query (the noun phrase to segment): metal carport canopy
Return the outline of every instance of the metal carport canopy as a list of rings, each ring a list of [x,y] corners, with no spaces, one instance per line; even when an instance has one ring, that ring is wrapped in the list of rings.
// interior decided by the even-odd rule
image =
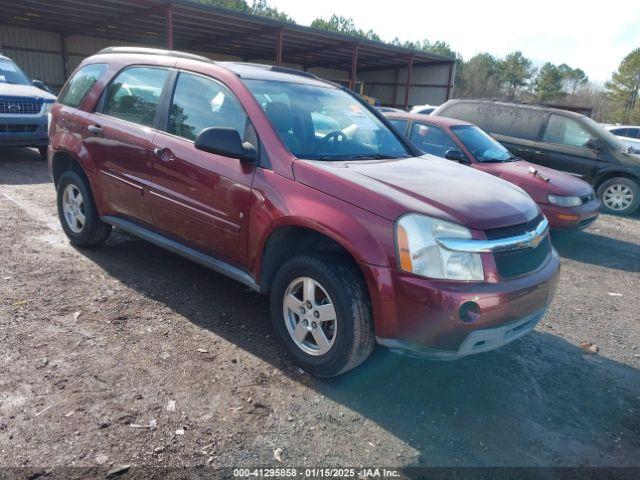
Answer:
[[[275,64],[296,64],[305,67],[321,67],[348,70],[353,87],[357,71],[409,68],[425,65],[446,64],[453,70],[454,59],[443,56],[321,30],[199,3],[189,0],[174,0],[170,2],[159,0],[0,0],[0,24],[58,32],[64,37],[79,35],[112,39],[116,41],[167,47],[171,49],[208,52],[236,56],[248,61],[273,58]],[[410,79],[408,75],[406,84],[410,87]]]

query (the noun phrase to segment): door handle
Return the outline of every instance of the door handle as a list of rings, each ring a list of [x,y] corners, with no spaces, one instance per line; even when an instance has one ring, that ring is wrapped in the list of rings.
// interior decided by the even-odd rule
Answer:
[[[175,159],[175,157],[172,151],[168,148],[155,148],[154,147],[153,152],[160,160],[165,162],[169,162]]]
[[[515,150],[519,152],[529,152],[529,149],[528,148],[520,147],[516,147]]]
[[[103,134],[104,133],[102,128],[96,125],[89,125],[87,128],[89,132],[96,136],[102,136]]]
[[[542,151],[538,150],[536,150],[535,153],[537,156],[542,157],[547,157],[548,155],[548,154]]]

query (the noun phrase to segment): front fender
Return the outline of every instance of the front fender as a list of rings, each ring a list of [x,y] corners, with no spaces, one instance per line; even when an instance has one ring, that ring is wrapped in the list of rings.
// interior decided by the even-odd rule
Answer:
[[[259,169],[254,178],[253,198],[249,221],[248,250],[248,267],[255,279],[259,282],[263,254],[266,243],[272,232],[281,227],[299,227],[313,230],[330,238],[343,247],[357,263],[386,267],[395,265],[395,253],[393,223],[386,219],[337,199],[317,190],[276,174],[268,170]]]

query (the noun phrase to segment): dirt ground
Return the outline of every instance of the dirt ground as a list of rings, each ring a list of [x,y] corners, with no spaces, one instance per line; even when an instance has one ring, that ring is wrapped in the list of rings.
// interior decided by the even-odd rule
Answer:
[[[640,219],[603,216],[585,232],[552,238],[562,258],[562,277],[558,293],[546,317],[534,332],[503,349],[454,362],[442,363],[403,358],[378,348],[364,366],[331,381],[316,380],[292,366],[275,340],[268,317],[267,299],[224,277],[128,235],[116,232],[104,247],[88,250],[71,248],[60,229],[55,209],[55,194],[45,166],[34,151],[16,149],[0,152],[0,467],[25,467],[149,465],[166,466],[413,466],[640,466]],[[578,345],[585,341],[598,345],[598,354],[585,354]]]

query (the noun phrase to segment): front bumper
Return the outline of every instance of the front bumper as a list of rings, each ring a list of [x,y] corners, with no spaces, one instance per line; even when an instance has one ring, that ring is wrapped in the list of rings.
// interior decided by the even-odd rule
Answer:
[[[0,115],[0,147],[6,146],[25,147],[45,147],[48,143],[48,119],[47,115]]]
[[[596,220],[600,212],[601,207],[601,203],[599,199],[595,199],[590,202],[576,207],[562,207],[545,204],[538,204],[548,220],[551,228],[558,229],[582,229],[586,228]]]
[[[374,282],[372,301],[378,342],[393,349],[435,358],[455,359],[467,355],[491,350],[516,339],[533,329],[544,313],[554,296],[559,276],[560,259],[553,249],[545,263],[536,270],[521,277],[482,282],[456,282],[431,280],[397,270],[384,269],[376,267],[367,278]]]
[[[519,338],[534,329],[546,311],[547,307],[543,308],[516,321],[497,327],[472,331],[465,339],[457,350],[442,350],[434,349],[410,342],[396,339],[377,339],[378,343],[397,353],[417,358],[426,358],[445,361],[456,360],[469,355],[481,353],[497,349]]]

